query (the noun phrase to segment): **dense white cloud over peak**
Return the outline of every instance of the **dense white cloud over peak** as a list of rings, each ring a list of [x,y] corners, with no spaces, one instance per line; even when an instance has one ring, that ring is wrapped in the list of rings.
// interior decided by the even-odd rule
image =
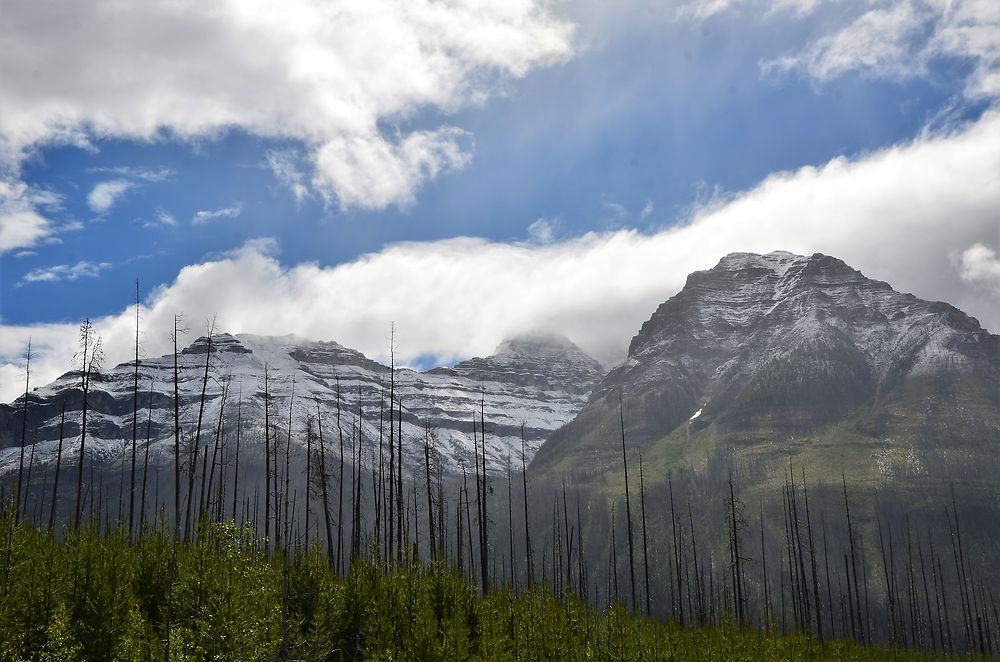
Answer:
[[[427,353],[446,358],[488,354],[506,336],[539,328],[564,333],[608,365],[623,359],[630,338],[658,304],[678,291],[690,271],[712,267],[726,252],[786,250],[806,254],[821,252],[837,256],[870,275],[925,298],[949,301],[973,315],[994,331],[1000,329],[997,250],[1000,246],[1000,112],[993,111],[972,124],[852,159],[838,158],[821,165],[773,175],[747,191],[730,194],[693,213],[684,224],[651,234],[622,230],[545,243],[500,243],[472,238],[395,244],[342,265],[326,267],[311,263],[282,265],[275,241],[264,238],[183,269],[173,282],[150,294],[143,312],[147,353],[166,353],[172,314],[183,312],[193,341],[206,319],[217,317],[220,330],[333,339],[380,359],[386,353],[389,324],[395,321],[400,360],[405,363]],[[75,334],[74,325],[42,325],[0,328],[0,400],[16,396],[21,353],[29,335],[34,338],[36,383],[49,381],[70,366]],[[126,360],[131,349],[133,313],[127,311],[96,321],[111,362]]]
[[[505,78],[525,76],[531,69],[564,60],[571,55],[572,25],[556,16],[546,2],[531,0],[475,0],[468,2],[432,2],[428,0],[290,0],[278,3],[255,0],[147,2],[15,0],[4,4],[0,32],[4,55],[0,70],[0,164],[15,175],[22,157],[36,147],[56,143],[86,144],[96,138],[116,137],[143,140],[210,137],[235,127],[253,134],[303,141],[316,172],[312,183],[342,206],[378,207],[409,202],[421,183],[468,161],[468,143],[454,127],[394,129],[425,109],[450,111],[486,100]]]

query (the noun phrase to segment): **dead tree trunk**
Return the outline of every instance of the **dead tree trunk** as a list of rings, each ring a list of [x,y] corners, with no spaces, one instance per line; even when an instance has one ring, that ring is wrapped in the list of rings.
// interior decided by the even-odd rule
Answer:
[[[534,583],[534,573],[530,532],[528,508],[528,498],[526,464],[526,453],[524,431],[524,423],[521,424],[521,448],[522,470],[523,495],[524,515],[524,524],[526,555],[527,569],[527,583],[530,588]]]
[[[31,340],[29,337],[26,353],[25,382],[25,386],[22,409],[22,421],[18,471],[16,491],[15,516],[15,525],[20,523],[22,508],[22,485],[24,465],[24,459],[26,440],[27,418],[27,414],[30,380]],[[86,364],[86,357],[84,357],[84,364]]]
[[[58,491],[61,463],[64,434],[65,412],[65,400],[62,401],[59,431],[59,436],[57,454],[57,460],[55,468],[52,501],[49,522],[49,529],[54,531],[58,499]]]
[[[199,404],[199,410],[193,447],[190,453],[190,467],[188,481],[187,504],[185,518],[185,528],[184,535],[186,539],[191,539],[192,531],[191,527],[194,507],[193,501],[195,480],[197,469],[198,454],[200,446],[200,437],[202,426],[212,345],[212,338],[214,331],[214,321],[208,328],[208,333],[206,357],[201,394]],[[203,504],[199,503],[199,510]],[[204,479],[201,487],[204,488]]]
[[[630,500],[630,494],[624,424],[623,401],[621,390],[619,394],[620,406],[620,422],[625,488],[627,529],[629,552],[630,586],[631,594],[631,609],[633,614],[637,612],[637,600],[635,582],[634,547],[633,542],[633,533]]]
[[[139,375],[139,333],[140,329],[139,320],[140,309],[139,298],[139,282],[136,278],[136,322],[134,366],[133,401],[133,420],[132,424],[133,432],[131,455],[130,505],[129,506],[129,528],[130,536],[135,537],[136,533],[134,523],[135,505],[136,469],[136,458],[138,435],[138,397]]]

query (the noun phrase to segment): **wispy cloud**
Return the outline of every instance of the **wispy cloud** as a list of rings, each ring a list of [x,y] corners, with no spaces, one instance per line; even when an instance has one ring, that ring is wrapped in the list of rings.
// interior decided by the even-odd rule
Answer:
[[[179,222],[174,215],[160,206],[154,211],[152,219],[141,219],[142,227],[149,228],[176,227]]]
[[[236,218],[242,213],[242,204],[236,204],[232,206],[214,210],[201,210],[196,212],[191,221],[191,225],[200,225],[217,219],[230,218]]]
[[[652,201],[647,199],[640,213],[639,220],[644,221],[648,219],[652,214],[654,210],[654,205]]]
[[[268,165],[277,180],[292,192],[297,204],[309,196],[309,189],[306,183],[306,174],[301,166],[302,156],[297,150],[286,149],[282,150],[271,150],[266,157]]]
[[[99,214],[107,213],[126,192],[135,186],[134,182],[126,179],[116,179],[101,182],[95,185],[88,195],[87,202],[92,211]]]
[[[71,281],[81,278],[97,278],[104,269],[112,267],[111,263],[105,262],[97,263],[89,261],[80,261],[73,265],[63,264],[40,268],[31,271],[22,278],[19,285],[30,283],[44,282]]]
[[[535,242],[541,244],[547,244],[552,242],[561,223],[558,218],[543,218],[538,219],[529,225],[527,229],[530,238]]]
[[[174,170],[166,167],[155,169],[150,169],[141,167],[127,166],[119,166],[115,167],[101,167],[89,168],[87,172],[96,173],[111,174],[119,177],[140,180],[150,182],[161,182],[170,179],[174,174]]]

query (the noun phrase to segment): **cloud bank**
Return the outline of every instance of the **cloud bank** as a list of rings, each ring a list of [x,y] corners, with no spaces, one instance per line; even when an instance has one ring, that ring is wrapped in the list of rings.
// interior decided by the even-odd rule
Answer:
[[[263,0],[136,2],[89,0],[61,4],[17,0],[4,5],[0,34],[5,59],[0,71],[0,174],[15,182],[24,156],[42,146],[64,143],[88,147],[96,139],[119,138],[138,141],[211,138],[234,128],[267,138],[290,139],[304,144],[312,170],[310,184],[329,201],[344,207],[379,207],[408,203],[422,183],[469,161],[471,141],[461,129],[449,126],[406,128],[422,110],[447,113],[471,104],[479,104],[502,89],[505,80],[522,77],[534,68],[566,60],[572,53],[572,25],[556,16],[544,0],[476,0],[472,2],[291,0],[277,4]],[[47,222],[28,211],[6,210],[0,196],[0,250],[31,245],[47,233]],[[114,204],[113,191],[94,199],[98,212]]]
[[[709,268],[726,252],[786,250],[801,253],[822,252],[840,257],[867,274],[924,298],[948,301],[978,317],[989,329],[1000,329],[997,251],[1000,241],[1000,112],[990,111],[971,124],[853,159],[838,158],[821,165],[772,175],[748,191],[731,194],[696,211],[681,224],[651,234],[622,230],[550,242],[499,243],[473,238],[392,245],[348,263],[327,267],[311,263],[283,266],[274,240],[261,239],[181,270],[174,281],[149,295],[143,311],[146,352],[155,355],[167,352],[172,314],[184,313],[192,341],[205,320],[217,316],[220,330],[269,334],[293,333],[315,339],[333,339],[380,359],[386,354],[389,323],[396,322],[399,360],[406,362],[428,354],[447,359],[487,354],[507,335],[540,329],[563,332],[607,365],[623,360],[630,338],[660,303],[678,291],[690,271]],[[34,384],[49,381],[71,365],[76,324],[0,327],[0,400],[11,400],[17,393],[23,364],[20,356],[30,335],[36,352]],[[127,360],[130,351],[134,310],[96,320],[111,363]]]

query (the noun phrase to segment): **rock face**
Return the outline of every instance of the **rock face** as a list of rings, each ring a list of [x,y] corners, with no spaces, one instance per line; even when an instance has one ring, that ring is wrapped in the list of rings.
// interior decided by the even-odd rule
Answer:
[[[840,260],[820,254],[805,257],[779,251],[765,255],[738,253],[726,256],[712,269],[691,274],[681,292],[659,306],[631,341],[627,362],[611,371],[595,389],[588,404],[570,424],[555,433],[537,455],[532,468],[542,471],[559,468],[586,474],[614,464],[620,446],[619,395],[623,395],[627,440],[665,465],[706,463],[723,449],[773,459],[802,454],[820,470],[879,479],[902,473],[977,474],[997,465],[993,444],[1000,429],[1000,338],[982,329],[977,321],[948,304],[921,300],[863,275]]]
[[[585,403],[591,389],[604,374],[599,364],[565,338],[535,336],[504,341],[494,355],[424,372],[389,368],[335,342],[317,342],[291,336],[277,337],[219,334],[209,339],[202,336],[178,355],[180,406],[183,440],[189,444],[196,434],[206,357],[209,367],[200,445],[213,438],[222,407],[226,430],[234,427],[238,413],[248,427],[251,445],[262,435],[264,416],[264,370],[268,368],[269,416],[276,433],[286,438],[291,410],[293,442],[304,443],[306,419],[320,412],[327,440],[336,434],[339,389],[342,430],[347,437],[360,419],[364,463],[369,465],[378,440],[382,412],[382,434],[387,443],[390,387],[402,411],[403,448],[413,470],[423,463],[423,444],[427,425],[446,471],[460,471],[464,462],[472,471],[473,419],[485,412],[487,458],[493,470],[505,469],[508,455],[519,466],[522,423],[528,459],[553,430],[568,422]],[[93,376],[88,402],[87,449],[97,457],[120,458],[123,446],[131,447],[133,432],[133,363],[129,362]],[[36,464],[52,459],[56,451],[62,404],[66,403],[65,452],[71,463],[78,452],[83,398],[79,372],[71,372],[28,395],[27,443],[36,442]],[[139,440],[142,445],[149,429],[153,457],[173,461],[173,355],[140,361]],[[23,397],[0,408],[0,474],[18,470]]]

